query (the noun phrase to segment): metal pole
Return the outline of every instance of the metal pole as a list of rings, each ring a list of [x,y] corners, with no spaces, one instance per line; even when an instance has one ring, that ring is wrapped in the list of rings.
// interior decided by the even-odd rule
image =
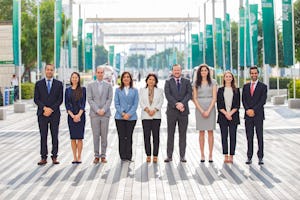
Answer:
[[[36,74],[37,80],[39,80],[39,76],[40,62],[39,62],[41,54],[40,56],[39,46],[40,48],[40,4],[39,0],[37,0],[37,76]]]
[[[222,30],[221,28],[222,32],[222,40],[223,46],[222,44],[223,49],[222,47],[223,55],[222,54],[223,58],[223,69],[225,72],[226,68],[226,54],[225,56],[226,52],[225,54],[226,47],[225,47],[227,40],[226,34],[225,37],[224,36],[224,30],[225,32],[225,34],[227,30],[225,30],[224,29],[224,25],[222,24],[221,23]],[[226,24],[226,0],[224,0],[223,4],[224,8],[224,20],[225,24]],[[225,27],[226,28],[228,26],[225,26]]]
[[[292,11],[292,28],[293,38],[292,36],[293,42],[293,63],[294,71],[296,71],[295,64],[295,38],[294,23],[294,9],[293,2],[291,3]],[[296,77],[294,73],[293,82],[293,94],[294,94],[293,96],[295,100],[296,97]],[[300,71],[300,68],[299,69]],[[300,76],[300,73],[299,74]]]
[[[216,29],[215,24],[215,0],[212,0],[212,10],[213,24],[212,22],[213,26],[213,51],[214,65],[215,71],[214,76],[216,77],[214,77],[216,80],[217,76],[217,68],[216,61],[215,46],[215,33]]]
[[[274,26],[275,32],[274,30],[275,34],[275,46],[276,60],[277,76],[277,95],[279,95],[279,75],[280,71],[279,73],[278,58],[278,48],[277,33],[276,17],[275,9],[276,11],[275,7],[276,9],[275,4],[276,6],[276,1],[273,2],[274,6],[273,8],[274,16]]]
[[[203,60],[205,64],[206,62],[206,1],[204,4],[203,10],[204,8],[204,18],[203,22],[204,20],[203,24],[204,26],[203,37]]]
[[[22,58],[21,41],[21,1],[18,1],[19,5],[19,12],[18,10],[19,14],[18,16],[19,18],[18,23],[19,27],[18,25],[19,42],[18,46],[19,50],[19,67],[18,72],[19,76],[18,80],[19,84],[18,82],[19,88],[19,100],[21,103],[21,95],[22,97],[21,90],[21,72],[22,62]]]

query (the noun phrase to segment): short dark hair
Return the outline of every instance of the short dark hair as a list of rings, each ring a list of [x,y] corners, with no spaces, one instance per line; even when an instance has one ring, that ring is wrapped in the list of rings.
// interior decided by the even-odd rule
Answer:
[[[155,83],[154,87],[157,87],[158,79],[156,75],[157,74],[151,73],[150,72],[147,76],[145,82],[146,80],[146,89],[148,86],[147,82],[148,80],[151,76],[154,77],[155,81]]]
[[[259,72],[258,67],[254,65],[255,66],[251,66],[249,70],[249,74],[251,70],[256,69],[259,74]]]

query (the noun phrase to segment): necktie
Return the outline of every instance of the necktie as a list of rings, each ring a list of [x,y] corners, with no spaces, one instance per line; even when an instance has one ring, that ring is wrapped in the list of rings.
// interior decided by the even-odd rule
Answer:
[[[177,79],[177,85],[178,93],[180,90],[180,81],[181,80]]]
[[[48,94],[50,94],[51,86],[50,82],[51,84],[50,80],[47,80],[47,88]]]
[[[255,87],[255,82],[253,82],[251,83],[250,92],[251,96],[253,96]]]

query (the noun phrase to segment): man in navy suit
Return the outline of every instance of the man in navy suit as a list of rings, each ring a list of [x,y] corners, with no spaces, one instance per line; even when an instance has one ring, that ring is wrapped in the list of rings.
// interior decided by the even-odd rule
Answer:
[[[248,159],[247,158],[246,164],[252,164],[253,149],[253,145],[254,129],[255,127],[258,143],[258,150],[257,155],[259,160],[258,164],[260,165],[264,164],[263,159],[264,154],[263,149],[264,146],[263,141],[263,121],[265,118],[264,110],[264,106],[266,102],[267,96],[267,86],[263,83],[258,80],[259,71],[258,71],[257,66],[250,67],[250,72],[251,82],[244,85],[242,95],[242,100],[245,111],[245,123],[246,133],[248,145],[247,155]]]
[[[174,137],[176,125],[178,122],[179,132],[179,143],[180,157],[180,161],[185,163],[186,161],[185,157],[186,143],[186,135],[188,123],[189,108],[188,103],[192,96],[192,89],[191,84],[189,80],[181,77],[182,70],[180,64],[174,64],[172,70],[172,78],[171,78],[165,82],[165,95],[168,102],[166,114],[167,114],[167,130],[168,134],[167,143],[167,157],[164,162],[168,162],[172,161],[172,157],[174,146]]]
[[[38,163],[38,165],[45,165],[47,162],[48,149],[47,147],[48,125],[50,125],[50,129],[52,138],[52,156],[51,156],[53,164],[59,164],[57,159],[58,147],[58,132],[61,113],[59,108],[63,100],[63,86],[62,82],[57,80],[53,78],[54,72],[54,66],[48,63],[45,67],[45,78],[41,79],[35,84],[34,99],[35,104],[38,106],[37,112],[39,128],[40,132],[41,140],[40,149],[41,159]]]

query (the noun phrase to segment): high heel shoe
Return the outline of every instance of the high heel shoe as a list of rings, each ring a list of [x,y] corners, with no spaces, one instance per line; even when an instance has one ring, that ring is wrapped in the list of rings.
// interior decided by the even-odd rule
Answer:
[[[151,156],[147,156],[146,162],[148,163],[151,162]]]
[[[153,163],[157,163],[158,158],[156,157],[158,156],[154,156],[153,159]]]

